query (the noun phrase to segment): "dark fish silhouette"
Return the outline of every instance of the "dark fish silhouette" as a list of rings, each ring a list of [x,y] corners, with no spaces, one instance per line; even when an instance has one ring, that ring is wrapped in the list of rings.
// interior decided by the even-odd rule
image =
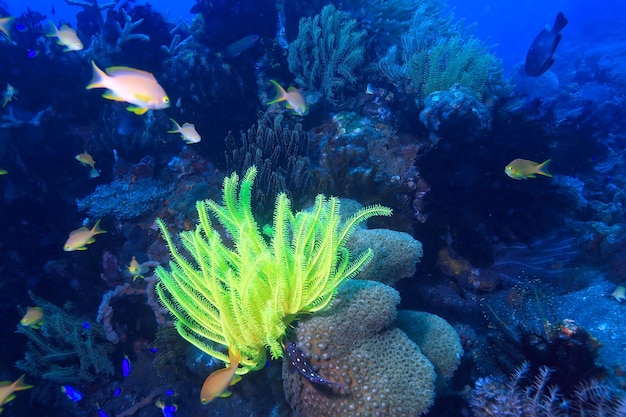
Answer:
[[[559,12],[553,26],[549,31],[546,27],[540,32],[534,40],[529,49],[526,57],[525,68],[527,75],[535,77],[540,75],[547,71],[553,65],[554,61],[553,55],[557,48],[562,36],[559,32],[567,25],[568,21],[565,17],[562,12]]]

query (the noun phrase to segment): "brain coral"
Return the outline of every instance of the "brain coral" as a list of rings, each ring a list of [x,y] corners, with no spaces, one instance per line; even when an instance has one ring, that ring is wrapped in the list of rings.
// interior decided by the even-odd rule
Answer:
[[[434,399],[435,374],[433,366],[416,345],[401,330],[390,327],[396,315],[396,306],[399,301],[399,294],[393,289],[383,284],[369,281],[351,280],[342,285],[331,308],[299,323],[295,330],[296,344],[305,354],[320,376],[340,384],[345,384],[348,388],[332,390],[312,384],[298,373],[288,361],[283,361],[283,381],[286,397],[292,408],[296,417],[362,417],[375,416],[414,417],[429,409]]]
[[[416,264],[420,262],[423,255],[422,244],[407,233],[384,229],[356,229],[347,244],[348,249],[353,253],[360,253],[370,247],[374,251],[375,257],[359,274],[359,279],[376,281],[393,286],[402,278],[411,277],[416,273]]]
[[[405,332],[409,338],[419,346],[422,352],[430,361],[434,366],[438,379],[437,384],[438,388],[443,388],[447,379],[451,377],[454,372],[459,365],[463,350],[459,336],[455,329],[446,321],[442,318],[431,313],[408,310],[400,310],[396,321],[394,324]]]

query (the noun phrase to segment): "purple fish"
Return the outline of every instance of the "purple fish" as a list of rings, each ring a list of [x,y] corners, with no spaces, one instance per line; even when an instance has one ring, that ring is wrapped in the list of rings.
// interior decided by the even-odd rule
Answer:
[[[346,390],[348,385],[331,381],[321,376],[317,373],[309,362],[307,357],[305,355],[293,342],[287,341],[285,344],[285,351],[291,363],[299,373],[312,383],[318,385],[337,390]]]
[[[82,400],[83,397],[81,393],[76,389],[69,385],[65,385],[61,387],[61,391],[66,394],[66,396],[74,402],[78,402]]]
[[[124,377],[128,377],[130,373],[131,369],[131,363],[127,355],[124,355],[124,357],[122,361],[122,372]]]

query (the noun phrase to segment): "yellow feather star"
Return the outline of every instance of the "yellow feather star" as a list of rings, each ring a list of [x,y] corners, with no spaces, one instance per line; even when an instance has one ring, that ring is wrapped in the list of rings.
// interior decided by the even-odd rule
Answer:
[[[241,364],[236,373],[241,374],[262,368],[266,361],[266,347],[273,358],[283,357],[281,342],[290,324],[300,315],[320,311],[328,306],[342,282],[354,276],[371,260],[373,254],[370,248],[352,260],[345,244],[351,233],[358,224],[370,217],[380,215],[391,216],[391,209],[378,205],[366,207],[342,223],[339,214],[340,204],[337,198],[318,195],[311,210],[292,213],[290,201],[285,194],[279,194],[276,200],[271,238],[267,241],[254,219],[251,208],[252,187],[257,171],[253,165],[245,174],[240,184],[236,173],[225,179],[223,186],[223,205],[210,200],[196,202],[199,220],[195,231],[183,231],[179,235],[184,251],[179,251],[162,220],[158,219],[157,223],[171,251],[170,271],[160,266],[156,271],[159,280],[157,292],[162,302],[176,318],[176,327],[180,335],[201,350],[225,363],[230,362],[219,346],[241,352]],[[212,226],[209,213],[225,228],[233,242],[232,246],[224,244],[220,235]]]

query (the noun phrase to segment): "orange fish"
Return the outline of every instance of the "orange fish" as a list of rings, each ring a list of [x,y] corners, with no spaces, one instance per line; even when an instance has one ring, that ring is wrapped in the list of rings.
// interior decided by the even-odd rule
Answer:
[[[535,178],[537,173],[551,178],[552,176],[547,169],[551,159],[549,159],[540,164],[529,160],[518,158],[509,163],[505,168],[505,174],[511,178],[519,180],[531,178]]]
[[[90,244],[95,242],[95,235],[101,234],[107,231],[100,229],[100,218],[91,230],[86,227],[81,227],[71,232],[64,246],[64,251],[87,250],[86,244]]]
[[[99,176],[100,175],[96,168],[95,167],[95,161],[89,153],[85,152],[75,156],[75,159],[80,162],[83,166],[90,166],[91,170],[89,176],[91,178],[95,178]]]
[[[306,115],[308,112],[308,107],[304,98],[299,90],[295,87],[291,87],[286,91],[274,80],[269,80],[276,88],[277,93],[275,98],[271,101],[267,103],[269,105],[283,101],[287,102],[286,108],[290,109],[294,112],[292,113],[302,116]]]
[[[15,392],[17,391],[29,389],[33,387],[32,385],[28,385],[24,384],[24,380],[25,374],[12,383],[9,381],[4,381],[0,382],[0,413],[1,413],[5,404],[9,402],[15,398]]]
[[[126,272],[127,276],[132,277],[134,282],[138,278],[143,280],[145,273],[149,271],[149,267],[139,263],[134,255],[130,263],[127,267],[127,271]]]
[[[20,322],[21,326],[30,327],[34,329],[38,329],[42,326],[44,319],[44,314],[42,308],[35,306],[37,307],[30,307],[27,311],[23,317]]]
[[[240,352],[234,353],[232,347],[229,350],[229,359],[230,363],[228,367],[221,369],[215,371],[208,376],[204,382],[201,391],[201,403],[206,404],[218,397],[227,397],[231,395],[231,392],[227,390],[229,386],[233,385],[239,381],[242,377],[234,375],[241,360],[241,356]]]

